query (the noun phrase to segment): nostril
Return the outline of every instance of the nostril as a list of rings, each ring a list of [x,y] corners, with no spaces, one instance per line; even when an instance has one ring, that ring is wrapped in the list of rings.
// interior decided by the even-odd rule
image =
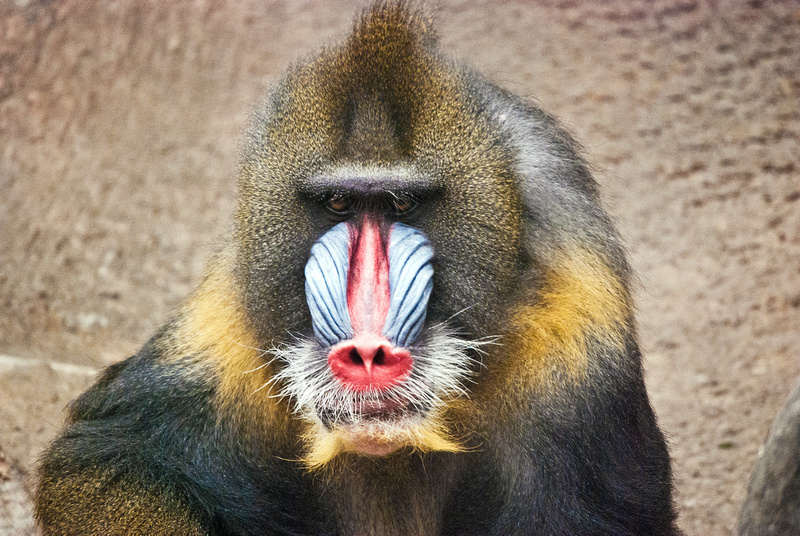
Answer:
[[[364,366],[364,362],[356,347],[353,347],[349,353],[349,357],[352,365],[359,366]]]
[[[377,350],[374,356],[372,361],[373,365],[380,366],[384,366],[386,359],[385,353],[382,347]]]

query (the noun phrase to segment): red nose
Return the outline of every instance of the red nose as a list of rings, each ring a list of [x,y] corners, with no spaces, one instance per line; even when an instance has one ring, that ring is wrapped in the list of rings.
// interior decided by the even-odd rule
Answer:
[[[360,334],[354,338],[337,344],[331,348],[328,357],[328,363],[334,376],[345,385],[354,391],[382,390],[390,387],[407,378],[411,371],[412,365],[412,359],[410,354],[406,349],[394,347],[386,338],[377,335],[367,334]]]

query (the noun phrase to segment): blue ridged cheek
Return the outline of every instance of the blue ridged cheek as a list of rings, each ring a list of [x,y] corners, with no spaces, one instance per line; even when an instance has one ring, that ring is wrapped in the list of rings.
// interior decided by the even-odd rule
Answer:
[[[395,223],[391,229],[389,253],[389,266],[390,304],[383,330],[383,334],[397,347],[406,347],[416,342],[420,335],[425,321],[428,302],[432,289],[433,265],[433,250],[427,238],[421,231],[401,223]]]
[[[433,264],[433,250],[426,236],[420,231],[401,223],[394,223],[390,229],[389,244],[389,272],[390,302],[382,333],[396,347],[406,347],[416,342],[420,335],[425,321],[428,302],[432,288]],[[350,233],[347,223],[340,223],[324,234],[311,249],[310,258],[305,267],[305,290],[314,332],[320,342],[329,347],[354,337],[347,304],[347,286],[349,263],[349,247]]]
[[[305,267],[305,288],[307,301],[311,315],[313,329],[318,340],[330,346],[354,336],[347,306],[347,278],[349,266],[349,230],[346,223],[340,223],[324,234],[314,245],[311,250],[310,258]]]

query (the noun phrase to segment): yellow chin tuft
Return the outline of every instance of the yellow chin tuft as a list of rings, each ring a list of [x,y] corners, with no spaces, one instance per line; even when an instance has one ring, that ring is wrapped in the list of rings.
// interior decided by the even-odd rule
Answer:
[[[307,445],[307,451],[303,458],[304,463],[309,470],[319,470],[342,453],[353,453],[368,456],[385,456],[402,448],[409,448],[423,452],[439,451],[444,452],[462,452],[463,448],[447,431],[441,418],[434,415],[421,419],[405,419],[399,423],[382,423],[364,422],[356,424],[336,425],[330,430],[317,420],[311,423],[304,439]]]

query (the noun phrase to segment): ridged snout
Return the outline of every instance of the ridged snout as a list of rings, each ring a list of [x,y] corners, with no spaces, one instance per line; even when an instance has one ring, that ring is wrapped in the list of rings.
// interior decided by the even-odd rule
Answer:
[[[320,343],[328,349],[328,362],[331,372],[343,385],[355,391],[382,390],[403,381],[410,374],[413,364],[409,349],[419,338],[425,321],[427,305],[432,288],[433,250],[427,238],[421,231],[401,223],[392,223],[387,233],[382,233],[380,222],[373,218],[364,218],[357,223],[343,222],[326,232],[312,248],[310,258],[305,267],[306,295],[315,335]]]

